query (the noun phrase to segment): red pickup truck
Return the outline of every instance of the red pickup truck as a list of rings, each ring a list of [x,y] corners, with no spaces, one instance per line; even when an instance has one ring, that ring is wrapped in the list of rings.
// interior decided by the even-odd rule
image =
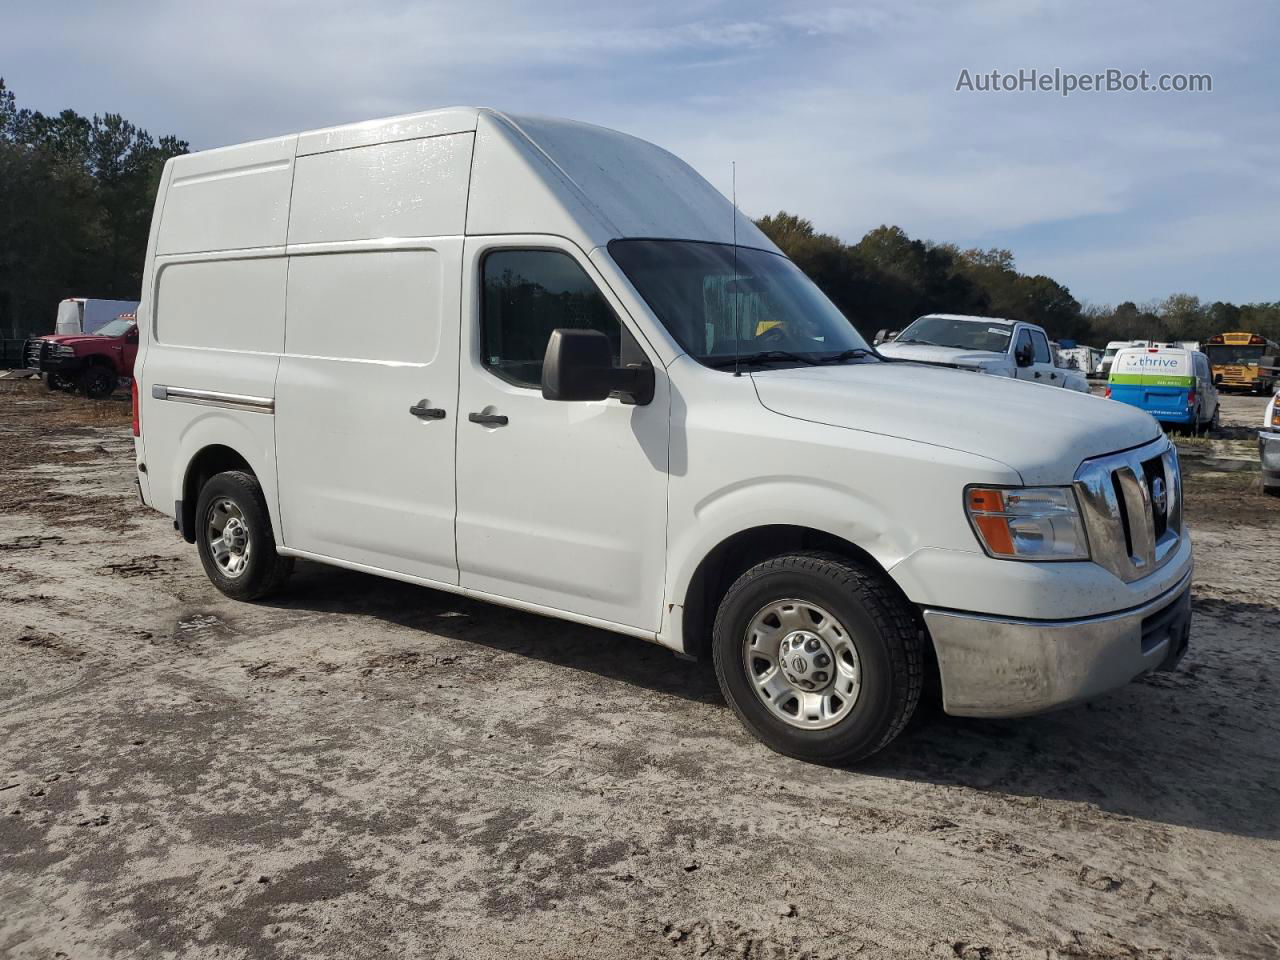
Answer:
[[[68,390],[81,389],[90,398],[101,398],[112,394],[120,378],[131,378],[138,345],[138,332],[134,315],[122,315],[91,334],[63,335],[48,335],[28,340],[24,353],[26,368],[38,370],[51,390]]]

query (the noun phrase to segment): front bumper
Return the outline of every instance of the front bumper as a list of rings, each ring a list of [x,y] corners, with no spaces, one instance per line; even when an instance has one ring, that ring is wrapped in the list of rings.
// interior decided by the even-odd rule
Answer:
[[[44,374],[53,373],[65,375],[77,373],[86,367],[86,357],[74,354],[59,355],[55,351],[56,345],[42,338],[31,338],[24,343],[23,357],[26,368],[36,370]]]
[[[1274,431],[1259,432],[1259,446],[1263,486],[1267,488],[1280,487],[1280,432]]]
[[[1190,568],[1175,587],[1143,605],[1124,611],[1090,618],[1050,621],[1013,619],[925,607],[923,614],[938,657],[945,712],[957,716],[1006,717],[1029,715],[1088,699],[1114,689],[1149,671],[1173,669],[1187,649],[1191,620],[1190,587]]]

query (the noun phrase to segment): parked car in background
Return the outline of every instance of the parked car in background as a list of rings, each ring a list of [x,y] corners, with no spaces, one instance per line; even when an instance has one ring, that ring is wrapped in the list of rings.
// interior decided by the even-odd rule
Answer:
[[[90,398],[100,398],[110,395],[120,379],[132,377],[139,339],[135,316],[127,313],[98,328],[96,333],[81,335],[49,335],[28,340],[24,353],[27,368],[39,371],[50,390],[81,390]]]
[[[1115,357],[1120,350],[1136,347],[1146,347],[1152,344],[1147,340],[1119,340],[1108,342],[1104,350],[1099,372],[1102,377],[1108,377]]]
[[[1280,496],[1280,394],[1274,394],[1271,399],[1264,414],[1263,428],[1259,434],[1259,442],[1263,489],[1270,494]]]
[[[893,341],[881,344],[878,349],[885,357],[935,364],[992,375],[1019,379],[1088,392],[1087,379],[1080,372],[1056,366],[1049,338],[1044,329],[1034,324],[1006,319],[944,314],[930,314],[919,318],[902,331]]]
[[[54,333],[61,335],[95,334],[104,326],[123,315],[135,316],[139,301],[99,299],[93,298],[67,298],[60,302],[57,310]]]
[[[1106,394],[1109,398],[1145,410],[1163,425],[1179,426],[1194,431],[1217,427],[1220,413],[1219,399],[1207,357],[1203,353],[1176,347],[1152,346],[1121,349],[1113,358]]]
[[[448,109],[285,136],[173,158],[163,168],[145,262],[134,426],[137,479],[143,502],[171,517],[221,592],[247,602],[283,588],[295,558],[307,558],[620,632],[713,661],[725,698],[749,730],[774,749],[802,759],[841,763],[870,755],[895,739],[913,713],[936,654],[944,710],[957,715],[1021,716],[1094,696],[1179,661],[1189,642],[1192,545],[1182,517],[1178,453],[1147,415],[1095,397],[927,366],[885,362],[794,263],[687,164],[651,143],[592,125],[478,109]],[[1039,328],[980,320],[1003,344]],[[475,710],[501,691],[476,692]]]

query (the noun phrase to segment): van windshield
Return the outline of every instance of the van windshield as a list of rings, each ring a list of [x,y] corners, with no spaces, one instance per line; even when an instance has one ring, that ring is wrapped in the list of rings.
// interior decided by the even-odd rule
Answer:
[[[803,272],[783,256],[753,248],[737,247],[727,244],[674,240],[614,240],[609,245],[609,253],[679,345],[700,362],[713,366],[732,366],[737,356],[751,363],[816,363],[860,360],[875,357],[865,341],[845,317]]]
[[[1208,345],[1206,352],[1211,362],[1216,365],[1249,365],[1259,363],[1264,354],[1264,346],[1259,346],[1223,344],[1221,345]]]

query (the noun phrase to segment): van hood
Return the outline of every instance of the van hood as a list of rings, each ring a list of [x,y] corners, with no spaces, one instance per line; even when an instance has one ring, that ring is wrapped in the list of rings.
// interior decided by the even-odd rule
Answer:
[[[1016,471],[1027,485],[1070,483],[1082,460],[1141,445],[1157,438],[1161,432],[1155,420],[1140,410],[1100,397],[1018,380],[914,364],[864,362],[850,365],[752,371],[752,377],[762,406],[778,414],[837,427],[902,438],[974,454],[1003,463]]]
[[[905,359],[931,363],[940,363],[975,369],[982,369],[986,372],[1009,376],[1015,376],[1015,366],[1009,355],[992,351],[978,351],[952,347],[913,343],[903,343],[887,342],[877,348],[883,355],[897,359]]]

